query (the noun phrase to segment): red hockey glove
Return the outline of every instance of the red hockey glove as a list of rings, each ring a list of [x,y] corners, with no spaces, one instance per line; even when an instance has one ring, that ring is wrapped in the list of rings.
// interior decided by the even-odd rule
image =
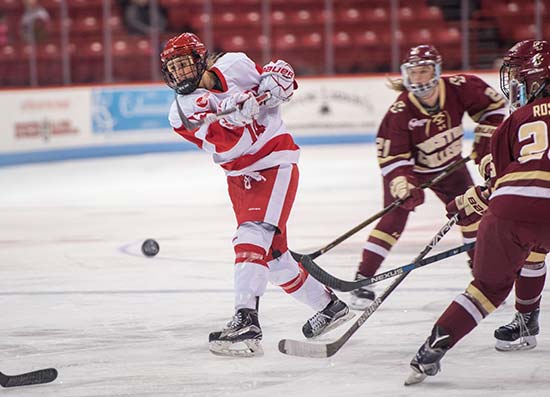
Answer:
[[[390,181],[390,193],[394,198],[403,200],[405,201],[401,204],[401,208],[411,211],[424,202],[424,191],[421,189],[416,187],[411,183],[407,179],[405,176],[398,176]]]
[[[446,205],[447,217],[450,218],[457,213],[459,214],[459,219],[457,223],[462,226],[468,226],[480,220],[482,216],[488,208],[488,197],[486,197],[485,188],[480,186],[472,186],[462,195],[457,197]]]

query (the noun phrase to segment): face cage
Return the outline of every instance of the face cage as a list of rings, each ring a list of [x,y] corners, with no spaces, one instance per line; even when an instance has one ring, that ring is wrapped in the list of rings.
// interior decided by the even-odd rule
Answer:
[[[523,106],[527,103],[526,92],[526,87],[524,82],[520,82],[516,79],[511,79],[509,83],[510,90],[509,91],[509,104],[511,113]]]
[[[436,87],[439,81],[441,74],[441,64],[430,60],[429,61],[411,62],[403,63],[401,66],[401,72],[404,86],[407,90],[411,92],[416,96],[421,98],[426,96],[430,93],[432,89]],[[408,73],[408,69],[413,67],[422,66],[433,66],[434,70],[434,77],[429,81],[425,83],[420,83],[414,84],[410,83]]]
[[[510,84],[509,73],[511,68],[509,64],[507,63],[503,63],[500,68],[499,74],[500,78],[500,88],[505,97],[509,100],[510,100]]]
[[[502,92],[507,99],[510,100],[510,83],[512,79],[514,79],[516,74],[520,67],[520,65],[516,60],[516,63],[508,62],[504,62],[501,67],[499,72],[500,82],[500,87]]]
[[[535,91],[536,92],[528,92],[526,82],[520,82],[516,79],[512,79],[510,82],[510,108],[511,112],[512,112],[525,105],[535,100],[545,90],[548,85],[548,80],[543,81]]]
[[[189,94],[195,91],[199,84],[206,69],[206,55],[202,58],[197,54],[192,54],[192,63],[190,57],[177,57],[169,60],[164,63],[161,70],[165,83],[178,94],[183,95]],[[181,81],[178,80],[168,68],[168,63],[173,62],[180,62],[179,68],[183,69],[191,66],[192,70],[184,75]]]

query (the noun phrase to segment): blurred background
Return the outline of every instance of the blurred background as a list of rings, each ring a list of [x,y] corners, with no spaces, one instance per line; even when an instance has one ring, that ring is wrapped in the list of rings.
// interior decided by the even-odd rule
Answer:
[[[0,88],[87,84],[161,81],[158,55],[164,42],[177,33],[192,31],[199,35],[211,51],[244,51],[259,64],[282,57],[293,65],[299,75],[333,76],[339,74],[352,74],[397,72],[402,55],[409,47],[422,43],[433,43],[444,56],[444,70],[496,70],[501,55],[518,40],[550,36],[549,0],[0,0]]]

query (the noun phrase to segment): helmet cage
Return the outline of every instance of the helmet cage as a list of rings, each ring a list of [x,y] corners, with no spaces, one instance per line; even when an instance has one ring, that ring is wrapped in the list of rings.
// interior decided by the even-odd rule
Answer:
[[[511,95],[510,90],[511,81],[515,78],[520,66],[518,63],[512,63],[514,62],[504,60],[503,64],[501,65],[499,73],[500,79],[500,88],[505,97],[509,100]]]
[[[193,50],[191,55],[187,55],[177,56],[164,62],[161,69],[165,83],[179,94],[184,95],[192,93],[198,86],[206,69],[206,56],[202,57]]]
[[[433,88],[437,86],[438,83],[441,76],[441,62],[437,62],[433,60],[419,60],[415,61],[404,62],[401,66],[401,72],[403,81],[403,85],[408,91],[412,92],[415,96],[420,97],[424,97],[430,93]],[[434,77],[425,83],[411,83],[408,72],[408,69],[419,66],[432,66],[434,70]]]

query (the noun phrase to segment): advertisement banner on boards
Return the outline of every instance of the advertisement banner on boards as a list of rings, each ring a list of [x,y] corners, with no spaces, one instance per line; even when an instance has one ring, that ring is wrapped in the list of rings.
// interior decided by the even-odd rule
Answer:
[[[143,87],[130,87],[96,88],[92,90],[91,110],[92,118],[92,133],[97,134],[119,133],[141,131],[165,131],[169,128],[168,117],[168,112],[174,97],[173,91],[162,85],[152,85]]]
[[[56,148],[80,144],[90,136],[89,89],[50,89],[48,90],[28,90],[4,92],[0,96],[0,105],[3,109],[2,114],[0,140],[0,151],[11,151]]]

